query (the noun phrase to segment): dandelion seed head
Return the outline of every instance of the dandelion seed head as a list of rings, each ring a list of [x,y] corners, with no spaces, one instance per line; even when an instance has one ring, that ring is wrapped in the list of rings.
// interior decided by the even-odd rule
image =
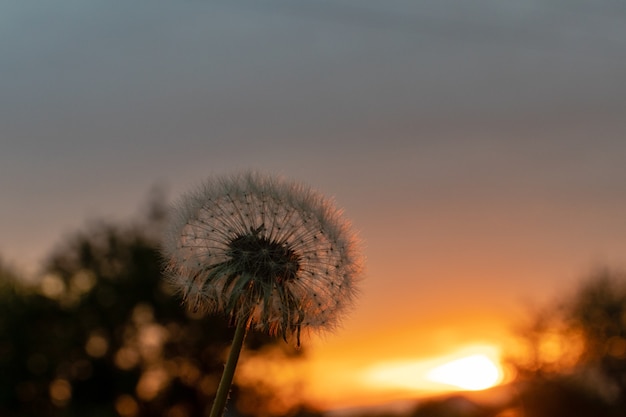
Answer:
[[[295,334],[298,340],[302,328],[330,330],[336,326],[343,313],[353,305],[362,266],[357,240],[349,223],[331,201],[304,185],[252,172],[208,180],[194,191],[184,195],[175,207],[163,244],[166,275],[175,288],[182,294],[183,301],[192,309],[210,312],[224,312],[237,321],[251,318],[251,326],[287,337]]]

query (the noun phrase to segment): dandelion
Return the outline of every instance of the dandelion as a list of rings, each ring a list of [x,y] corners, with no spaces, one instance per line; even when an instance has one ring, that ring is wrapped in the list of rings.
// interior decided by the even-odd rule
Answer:
[[[256,173],[247,173],[209,180],[197,190],[183,196],[175,210],[163,244],[166,274],[190,309],[227,314],[236,327],[231,350],[210,416],[215,417],[222,413],[245,335],[249,327],[279,335],[286,341],[294,336],[299,347],[302,329],[323,330],[333,329],[344,311],[352,305],[356,291],[355,284],[361,272],[361,263],[355,237],[348,223],[330,201],[304,185]]]

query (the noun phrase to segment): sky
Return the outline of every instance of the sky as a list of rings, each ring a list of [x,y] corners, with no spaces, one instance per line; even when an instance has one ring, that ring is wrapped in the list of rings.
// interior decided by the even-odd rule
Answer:
[[[264,170],[306,183],[334,199],[359,232],[367,260],[359,304],[341,330],[310,342],[310,396],[331,408],[376,398],[425,390],[430,386],[417,375],[412,386],[394,387],[365,382],[382,365],[413,370],[472,349],[501,356],[512,326],[529,305],[542,304],[572,290],[581,277],[597,266],[626,267],[626,6],[618,1],[532,1],[492,0],[372,1],[368,0],[98,1],[63,0],[55,2],[0,2],[0,258],[34,272],[57,242],[94,219],[126,220],[137,214],[154,186],[162,186],[173,199],[208,177],[245,169]]]

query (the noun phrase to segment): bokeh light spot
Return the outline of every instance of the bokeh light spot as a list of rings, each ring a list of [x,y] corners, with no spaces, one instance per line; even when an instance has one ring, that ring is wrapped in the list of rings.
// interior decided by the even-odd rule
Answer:
[[[50,383],[49,387],[49,391],[50,397],[53,403],[58,406],[63,406],[68,403],[71,398],[72,394],[72,389],[70,384],[68,380],[62,379],[55,379]]]
[[[115,402],[115,408],[118,414],[122,417],[135,417],[139,411],[139,407],[136,400],[130,395],[125,394],[118,397]]]
[[[92,332],[87,341],[85,347],[85,351],[91,356],[95,358],[99,358],[104,356],[107,352],[109,345],[107,338],[103,335],[98,332]]]
[[[63,280],[59,276],[52,274],[46,274],[42,279],[40,283],[40,287],[41,291],[45,296],[49,298],[56,299],[60,298],[65,292],[66,288]]]

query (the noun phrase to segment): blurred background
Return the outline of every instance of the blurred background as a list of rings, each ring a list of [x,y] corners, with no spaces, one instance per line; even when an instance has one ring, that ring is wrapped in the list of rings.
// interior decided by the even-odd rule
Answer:
[[[335,199],[364,241],[367,268],[359,304],[336,332],[306,339],[300,351],[261,335],[251,336],[237,376],[231,412],[246,415],[406,413],[416,416],[615,416],[625,413],[626,362],[624,269],[626,265],[626,82],[626,6],[617,1],[386,1],[135,1],[61,1],[53,3],[0,2],[0,260],[0,416],[202,416],[210,403],[231,332],[222,318],[190,316],[161,283],[158,242],[168,203],[208,176],[255,168],[304,182]]]

